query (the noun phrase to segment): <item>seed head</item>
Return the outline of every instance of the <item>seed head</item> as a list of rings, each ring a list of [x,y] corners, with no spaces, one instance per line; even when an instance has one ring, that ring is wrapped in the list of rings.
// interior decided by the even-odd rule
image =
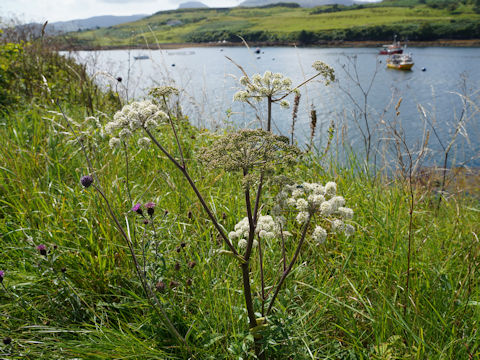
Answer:
[[[90,187],[94,180],[92,176],[90,175],[84,175],[86,176],[82,176],[80,180],[82,185],[86,188]]]
[[[13,340],[9,337],[5,337],[3,340],[3,342],[5,345],[9,345],[12,341]]]
[[[190,268],[194,268],[196,266],[196,262],[195,261],[191,261],[188,263],[188,267]]]

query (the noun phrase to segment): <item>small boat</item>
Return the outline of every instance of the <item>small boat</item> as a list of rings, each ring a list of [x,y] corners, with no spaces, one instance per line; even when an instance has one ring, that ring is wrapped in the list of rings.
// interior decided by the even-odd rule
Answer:
[[[139,56],[134,56],[134,59],[137,60],[142,60],[149,59],[149,56],[147,55],[137,55]]]
[[[388,45],[383,45],[383,49],[378,53],[381,55],[385,55],[402,54],[403,52],[403,50],[400,42],[398,41],[396,41],[396,35],[395,35],[393,43]]]
[[[387,68],[395,69],[400,70],[409,70],[413,67],[414,63],[412,59],[412,55],[410,53],[406,53],[404,54],[394,54],[390,56],[387,60]]]
[[[257,47],[254,52],[256,54],[260,54],[261,53],[261,49],[258,47]]]

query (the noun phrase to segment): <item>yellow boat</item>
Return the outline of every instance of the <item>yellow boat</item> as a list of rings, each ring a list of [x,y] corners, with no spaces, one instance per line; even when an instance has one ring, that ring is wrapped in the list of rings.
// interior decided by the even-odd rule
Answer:
[[[387,67],[392,69],[403,70],[411,70],[414,64],[412,58],[411,54],[392,54],[387,60]]]

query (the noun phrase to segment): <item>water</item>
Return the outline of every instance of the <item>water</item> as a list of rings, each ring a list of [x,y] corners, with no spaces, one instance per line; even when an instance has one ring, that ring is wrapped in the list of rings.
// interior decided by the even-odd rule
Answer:
[[[441,164],[443,150],[457,133],[449,159],[457,165],[480,167],[480,115],[478,111],[480,104],[480,48],[410,48],[415,64],[411,73],[386,68],[386,57],[377,55],[378,50],[371,48],[299,48],[275,47],[263,48],[260,55],[244,47],[209,47],[171,50],[116,50],[93,52],[79,52],[72,54],[80,62],[85,63],[98,82],[111,87],[130,99],[143,97],[151,86],[173,84],[182,91],[183,107],[191,122],[199,127],[256,126],[263,120],[265,112],[261,105],[258,114],[247,105],[232,101],[233,94],[240,89],[237,79],[242,76],[241,70],[225,56],[230,57],[250,75],[268,70],[285,74],[297,85],[314,74],[311,64],[317,60],[324,61],[335,69],[338,82],[328,87],[317,81],[302,87],[302,95],[295,133],[296,140],[302,145],[310,142],[310,109],[316,108],[318,121],[314,146],[320,149],[325,145],[328,128],[333,121],[336,130],[334,141],[338,144],[347,144],[360,153],[365,153],[365,140],[367,129],[362,113],[366,109],[373,153],[384,159],[395,157],[392,145],[392,128],[397,129],[406,140],[409,150],[415,153],[429,137],[424,165]],[[273,118],[275,131],[290,137],[291,112],[274,105]],[[149,55],[148,60],[133,60],[137,55]],[[119,75],[123,79],[120,84],[115,80]],[[463,119],[461,128],[457,126],[459,119]],[[397,112],[395,106],[402,100]],[[293,96],[288,99],[293,104]]]

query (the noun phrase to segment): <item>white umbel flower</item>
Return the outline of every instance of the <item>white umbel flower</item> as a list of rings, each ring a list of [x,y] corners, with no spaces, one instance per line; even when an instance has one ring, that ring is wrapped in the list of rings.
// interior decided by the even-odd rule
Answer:
[[[332,223],[332,230],[336,232],[340,232],[344,230],[345,225],[343,221],[339,219],[335,219]]]
[[[318,243],[320,244],[324,243],[327,236],[327,231],[323,228],[320,226],[316,226],[312,234],[312,238]]]
[[[325,186],[325,195],[331,197],[332,197],[336,195],[337,185],[335,182],[328,182]]]
[[[353,217],[354,213],[352,209],[344,207],[339,207],[338,210],[339,215],[344,219],[349,220],[351,220]]]
[[[353,225],[349,224],[346,224],[345,227],[344,232],[346,236],[350,236],[354,234],[355,233],[355,229]]]
[[[248,244],[246,239],[241,239],[238,241],[238,245],[239,249],[243,249],[242,250],[246,249],[247,245]]]
[[[146,149],[148,149],[150,146],[151,142],[150,138],[144,137],[143,137],[138,140],[138,144],[141,148]]]
[[[296,217],[296,221],[300,224],[302,224],[306,222],[309,216],[309,213],[307,212],[302,211],[298,213]]]

